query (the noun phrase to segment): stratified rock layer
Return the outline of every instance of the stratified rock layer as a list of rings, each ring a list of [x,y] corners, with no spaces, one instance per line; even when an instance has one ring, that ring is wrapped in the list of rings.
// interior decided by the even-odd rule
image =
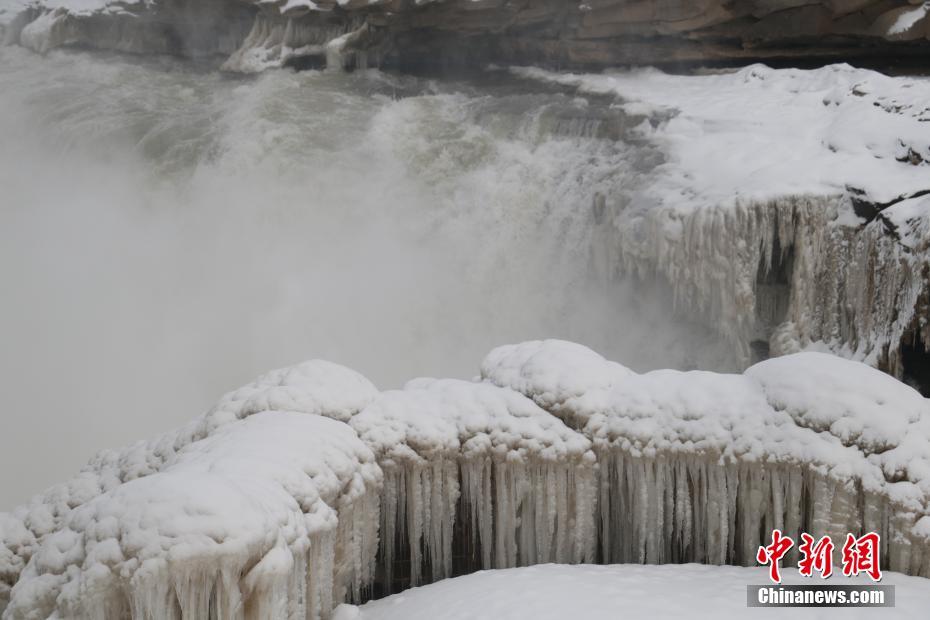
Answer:
[[[636,63],[661,64],[740,61],[771,58],[844,59],[889,55],[921,57],[930,46],[930,11],[927,4],[908,0],[707,0],[688,1],[652,0],[372,0],[292,0],[247,4],[216,0],[206,3],[174,0],[129,4],[94,0],[73,5],[61,0],[48,0],[8,27],[7,39],[41,51],[63,45],[81,45],[130,51],[152,51],[188,54],[202,52],[231,53],[230,42],[240,46],[227,64],[227,69],[250,71],[299,59],[334,60],[334,52],[348,54],[350,64],[389,64],[410,68],[478,67],[489,62],[539,64],[561,67],[601,67]],[[247,14],[255,16],[251,35],[242,27]],[[53,17],[38,19],[49,11]]]

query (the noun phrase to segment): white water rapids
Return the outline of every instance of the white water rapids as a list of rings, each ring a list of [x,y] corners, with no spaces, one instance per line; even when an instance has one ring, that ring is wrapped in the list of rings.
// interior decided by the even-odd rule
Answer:
[[[581,99],[508,78],[472,83],[403,78],[372,71],[342,74],[280,70],[245,80],[206,67],[164,59],[141,60],[71,52],[39,56],[18,48],[1,48],[0,70],[0,401],[17,431],[0,433],[0,508],[7,509],[79,467],[97,449],[141,438],[191,418],[223,392],[263,370],[318,356],[354,367],[386,389],[424,373],[468,378],[477,373],[473,363],[496,344],[546,337],[574,339],[639,370],[665,366],[723,369],[731,365],[725,349],[714,338],[673,316],[668,298],[611,281],[592,263],[597,201],[635,188],[645,148],[600,135],[610,102]]]

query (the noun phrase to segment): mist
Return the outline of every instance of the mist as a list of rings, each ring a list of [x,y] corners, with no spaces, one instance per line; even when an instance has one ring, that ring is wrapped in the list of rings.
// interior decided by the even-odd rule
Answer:
[[[0,49],[0,396],[4,409],[0,448],[0,509],[9,509],[50,484],[74,474],[95,451],[144,438],[185,422],[209,407],[221,394],[270,369],[317,357],[351,366],[385,389],[422,375],[473,377],[484,354],[498,344],[547,337],[574,339],[639,370],[665,366],[726,367],[727,352],[714,336],[672,319],[670,303],[592,267],[595,195],[619,196],[633,184],[634,146],[553,132],[546,112],[574,106],[583,111],[588,102],[556,94],[516,95],[469,85],[447,85],[367,71],[352,75],[277,71],[249,80],[228,78],[206,68],[162,59],[141,61],[78,53],[36,56],[15,47]]]

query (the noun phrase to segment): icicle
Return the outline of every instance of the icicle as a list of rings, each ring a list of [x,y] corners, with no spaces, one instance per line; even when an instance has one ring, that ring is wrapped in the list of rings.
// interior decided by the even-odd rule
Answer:
[[[421,473],[419,467],[412,467],[406,470],[407,476],[406,492],[407,506],[407,531],[411,568],[411,586],[420,585],[422,564],[421,547],[423,522],[422,505],[423,507]]]

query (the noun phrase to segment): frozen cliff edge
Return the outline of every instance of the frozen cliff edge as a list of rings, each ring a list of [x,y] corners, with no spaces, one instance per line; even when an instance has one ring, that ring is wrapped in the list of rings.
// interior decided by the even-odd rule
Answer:
[[[533,68],[513,69],[516,75],[573,88],[582,94],[612,95],[633,126],[631,136],[655,145],[665,159],[646,174],[641,188],[624,195],[606,196],[595,207],[595,220],[600,229],[596,263],[608,277],[633,276],[648,283],[657,277],[671,286],[679,310],[716,328],[731,342],[747,366],[754,359],[812,348],[824,349],[877,366],[930,392],[930,161],[930,79],[897,78],[840,64],[814,70],[774,69],[755,64],[730,73],[674,76],[650,69],[599,75],[555,73]]]
[[[417,379],[400,390],[380,392],[354,371],[318,360],[276,371],[223,397],[211,411],[177,432],[97,456],[79,476],[40,495],[12,513],[0,515],[0,606],[5,620],[30,617],[325,618],[342,601],[362,602],[373,588],[383,592],[483,568],[503,568],[549,562],[684,562],[750,564],[763,531],[777,526],[795,536],[800,529],[819,535],[876,530],[883,535],[884,566],[893,571],[930,577],[930,402],[902,383],[868,366],[821,353],[799,353],[757,364],[741,375],[668,371],[637,374],[581,346],[561,341],[538,341],[502,347],[487,355],[478,381]]]
[[[762,60],[768,58],[844,59],[893,55],[920,58],[930,46],[930,9],[922,0],[762,0],[671,2],[612,0],[535,0],[519,3],[494,0],[254,0],[243,2],[229,0],[38,0],[24,20],[36,24],[13,26],[11,38],[37,50],[75,44],[127,51],[181,53],[208,51],[229,54],[228,46],[216,44],[228,38],[239,51],[230,66],[248,71],[294,59],[325,58],[327,42],[354,31],[350,63],[363,65],[368,62],[417,67],[481,66],[489,62],[590,68],[632,64]],[[7,5],[23,0],[3,0]]]

